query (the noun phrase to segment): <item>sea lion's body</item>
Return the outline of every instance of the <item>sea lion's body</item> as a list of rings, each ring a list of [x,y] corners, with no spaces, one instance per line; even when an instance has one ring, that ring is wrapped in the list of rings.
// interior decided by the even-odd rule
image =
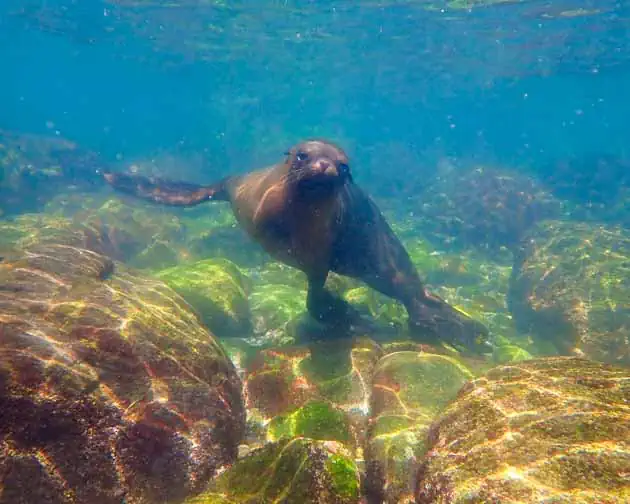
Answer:
[[[330,271],[361,280],[376,290],[403,303],[408,311],[411,325],[426,335],[462,342],[468,345],[487,333],[485,328],[426,291],[419,276],[406,251],[372,200],[353,182],[349,172],[347,157],[342,150],[326,142],[313,141],[300,144],[290,151],[285,162],[240,176],[228,177],[216,184],[207,187],[116,173],[106,173],[107,180],[118,189],[155,202],[173,205],[192,205],[211,200],[229,201],[239,225],[273,257],[306,273],[309,285],[307,304],[310,314],[325,322],[339,322],[349,317],[350,307],[324,289],[325,280]]]

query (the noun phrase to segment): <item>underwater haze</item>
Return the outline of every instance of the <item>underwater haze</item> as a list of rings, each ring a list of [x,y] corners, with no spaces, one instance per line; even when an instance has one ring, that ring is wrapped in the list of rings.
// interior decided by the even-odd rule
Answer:
[[[452,0],[322,1],[294,0],[2,0],[0,7],[0,469],[0,504],[231,504],[628,503],[630,495],[630,2],[619,0]]]

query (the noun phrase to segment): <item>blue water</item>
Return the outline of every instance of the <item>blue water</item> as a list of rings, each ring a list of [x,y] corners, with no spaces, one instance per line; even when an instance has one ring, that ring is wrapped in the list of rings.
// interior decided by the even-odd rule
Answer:
[[[353,179],[385,209],[431,290],[489,325],[493,350],[485,356],[496,365],[537,356],[567,355],[574,350],[609,363],[629,363],[627,290],[630,164],[630,0],[533,0],[485,2],[481,0],[386,1],[192,0],[0,0],[0,224],[28,243],[15,229],[63,226],[53,220],[10,222],[18,213],[78,210],[78,222],[99,231],[91,246],[111,246],[112,256],[148,276],[167,267],[224,255],[246,271],[255,329],[241,338],[257,352],[262,344],[284,352],[282,336],[293,332],[294,313],[307,296],[298,274],[269,263],[269,257],[242,238],[227,205],[203,205],[191,211],[143,205],[108,191],[98,169],[128,170],[140,163],[140,173],[153,174],[143,163],[154,159],[156,174],[202,184],[278,162],[289,147],[308,137],[322,137],[338,143],[349,155]],[[0,344],[4,333],[4,305],[27,319],[29,330],[19,326],[0,361],[0,396],[9,375],[28,381],[32,376],[15,372],[12,361],[56,323],[58,298],[83,287],[59,281],[43,292],[51,306],[27,311],[21,297],[32,285],[1,285],[2,280],[29,268],[0,251]],[[40,136],[28,144],[43,161],[33,169],[29,155],[14,162],[3,145],[6,133],[66,138],[93,155],[91,163],[63,157],[61,175],[53,173]],[[611,449],[607,456],[575,450],[585,466],[602,463],[602,488],[628,477],[627,445],[602,428],[599,450]],[[576,429],[575,444],[590,441],[589,415],[605,406],[571,398],[552,420],[571,422],[584,413],[585,430]],[[159,443],[147,434],[139,452],[151,470],[156,492],[171,485],[169,465],[153,458]],[[375,318],[395,332],[402,325],[395,307],[367,297]],[[28,446],[17,455],[5,441],[0,407],[0,454],[18,459],[40,449],[29,424],[23,429]],[[44,448],[58,447],[46,421],[32,429],[44,440],[34,467],[47,466]],[[622,378],[599,381],[590,376],[572,380],[567,387],[624,388]],[[579,223],[568,231],[557,220],[533,238],[521,241],[530,224],[551,217]],[[104,321],[86,318],[86,345],[95,345]],[[50,343],[69,363],[79,354],[61,338]],[[571,341],[573,326],[595,333],[595,342]],[[405,447],[405,464],[417,471],[416,441]],[[362,413],[368,419],[370,390],[361,377]],[[229,351],[242,376],[248,371],[237,345]],[[80,178],[103,185],[103,200],[81,185]],[[0,459],[0,504],[10,474]],[[80,466],[73,484],[95,487]],[[38,288],[55,278],[55,261],[50,274],[34,275]],[[544,251],[524,267],[527,245]],[[557,198],[556,214],[545,207],[547,190]],[[99,288],[107,285],[114,266],[99,273]],[[178,396],[172,395],[172,420],[180,422]],[[313,385],[291,378],[286,382],[303,392]],[[140,400],[116,403],[125,416]],[[154,420],[159,424],[163,400],[157,392]],[[188,492],[181,479],[172,484],[173,493]],[[211,330],[225,344],[235,335]],[[102,385],[92,378],[86,397]],[[595,488],[596,468],[584,484]],[[488,445],[508,439],[502,430]],[[114,336],[128,327],[117,319]],[[528,317],[539,308],[543,314],[532,323]],[[106,367],[102,374],[126,381]],[[42,393],[37,389],[33,403],[38,409]],[[31,478],[27,465],[17,478]],[[622,452],[626,462],[608,462]],[[183,402],[199,399],[193,389]],[[626,398],[618,416],[627,415]],[[122,502],[119,492],[107,502]],[[296,373],[297,360],[285,367]],[[15,495],[32,490],[24,484]],[[461,168],[462,178],[448,177]],[[391,390],[411,385],[396,382]],[[577,258],[565,257],[563,247]]]
[[[248,169],[276,160],[278,153],[298,139],[316,134],[336,139],[348,149],[357,165],[356,176],[394,171],[412,174],[419,167],[380,157],[375,147],[391,142],[407,146],[422,157],[441,155],[490,157],[506,163],[531,164],[585,152],[625,155],[630,102],[625,96],[630,80],[627,5],[623,2],[520,2],[482,8],[427,11],[420,2],[267,2],[253,8],[239,2],[163,2],[170,7],[159,8],[160,2],[54,1],[3,1],[0,35],[3,75],[0,85],[1,128],[41,133],[51,129],[109,158],[140,156],[159,148],[205,151],[216,172]],[[599,13],[566,18],[558,14],[576,9],[597,9]]]

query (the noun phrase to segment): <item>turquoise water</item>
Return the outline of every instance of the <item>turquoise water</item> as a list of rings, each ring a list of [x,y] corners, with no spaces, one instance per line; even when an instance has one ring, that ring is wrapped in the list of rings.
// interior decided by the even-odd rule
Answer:
[[[243,2],[81,2],[12,0],[2,3],[2,37],[4,77],[0,92],[3,127],[45,133],[47,122],[64,135],[108,157],[142,155],[154,149],[187,149],[206,152],[213,170],[224,172],[260,166],[276,159],[277,153],[300,138],[317,135],[335,138],[350,151],[359,167],[356,175],[369,181],[380,162],[378,144],[401,144],[421,157],[480,155],[511,163],[532,164],[587,152],[624,154],[629,106],[621,91],[628,86],[628,11],[623,2],[510,2],[484,7],[481,2],[264,2],[252,7]],[[378,172],[384,177],[403,170],[410,177],[420,166],[394,164]]]
[[[0,10],[0,504],[184,504],[306,503],[630,503],[630,136],[630,3],[619,0],[236,1],[222,0],[2,0]],[[429,291],[457,309],[449,313],[487,328],[465,343],[448,328],[436,338],[408,330],[406,308],[354,279],[330,273],[325,288],[355,307],[362,324],[330,326],[307,315],[307,276],[271,257],[243,231],[226,202],[184,208],[156,205],[111,189],[110,185],[138,194],[148,180],[107,185],[102,173],[125,173],[205,184],[281,162],[292,146],[312,136],[331,140],[347,153],[353,181],[378,205]],[[336,220],[358,226],[378,214],[353,192],[358,215],[344,214]],[[325,247],[310,228],[305,234],[309,253]],[[342,243],[367,243],[359,232]],[[346,169],[343,154],[333,154],[338,169]],[[150,197],[175,186],[163,184]],[[396,286],[408,277],[391,275]]]

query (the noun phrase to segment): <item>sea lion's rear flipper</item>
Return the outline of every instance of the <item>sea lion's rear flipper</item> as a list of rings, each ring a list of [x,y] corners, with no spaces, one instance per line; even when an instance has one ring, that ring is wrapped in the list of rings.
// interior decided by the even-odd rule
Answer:
[[[103,175],[106,181],[115,189],[142,199],[161,204],[173,206],[193,206],[210,200],[229,201],[229,195],[226,189],[226,183],[228,179],[224,179],[212,185],[204,186],[183,182],[118,172],[105,172]]]
[[[480,322],[475,320],[463,312],[452,306],[438,296],[427,293],[421,302],[415,302],[410,311],[409,327],[412,332],[419,337],[431,342],[445,341],[454,344],[474,353],[484,353],[492,350],[488,341],[488,329]]]

